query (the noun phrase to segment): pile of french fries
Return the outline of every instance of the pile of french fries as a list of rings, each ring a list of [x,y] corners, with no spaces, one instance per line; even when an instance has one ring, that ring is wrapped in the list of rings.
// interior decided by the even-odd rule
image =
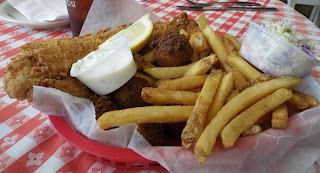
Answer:
[[[261,72],[250,64],[238,54],[241,43],[230,34],[218,35],[208,24],[204,14],[199,16],[198,22],[201,32],[190,34],[183,30],[179,33],[187,36],[194,51],[191,64],[177,67],[155,67],[152,63],[154,62],[152,51],[143,56],[135,56],[135,60],[139,70],[135,76],[145,79],[152,87],[144,87],[141,94],[142,99],[154,106],[140,107],[113,111],[104,113],[97,121],[102,129],[108,129],[130,123],[140,124],[145,123],[164,123],[187,122],[181,135],[181,141],[183,146],[188,149],[194,146],[195,157],[202,165],[208,159],[217,140],[221,140],[225,148],[232,147],[237,139],[241,136],[255,135],[267,128],[286,128],[288,124],[288,107],[294,110],[299,111],[319,106],[319,102],[314,97],[294,90],[295,87],[301,83],[301,79],[288,76],[274,78]]]

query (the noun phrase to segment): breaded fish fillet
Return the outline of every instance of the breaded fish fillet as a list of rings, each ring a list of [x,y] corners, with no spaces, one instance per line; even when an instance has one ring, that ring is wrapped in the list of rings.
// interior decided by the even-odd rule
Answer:
[[[77,79],[70,76],[70,70],[73,63],[84,57],[89,53],[97,49],[98,45],[102,43],[117,32],[127,27],[129,25],[123,25],[111,30],[106,29],[100,31],[95,34],[82,36],[83,37],[70,38],[48,39],[48,40],[33,42],[21,46],[21,53],[12,59],[12,61],[7,65],[4,77],[4,88],[7,94],[12,98],[16,98],[20,100],[29,99],[27,100],[32,101],[32,89],[34,85],[49,87],[55,88],[68,93],[74,96],[88,98],[94,94],[92,91]],[[155,22],[152,37],[160,37],[163,33],[170,32],[178,32],[182,29],[185,29],[188,33],[199,31],[197,23],[193,20],[188,20],[188,17],[186,13],[182,13],[169,22]],[[146,46],[143,51],[151,49]]]
[[[87,35],[82,37],[72,38],[68,38],[50,39],[42,41],[33,42],[26,44],[21,47],[21,54],[13,58],[11,62],[7,65],[4,77],[4,89],[11,98],[16,98],[20,100],[27,99],[30,101],[32,100],[32,89],[33,85],[52,87],[71,94],[78,97],[83,97],[87,98],[93,94],[93,92],[76,78],[71,77],[69,72],[73,63],[82,58],[92,51],[96,50],[98,45],[111,36],[127,26],[119,26],[117,29],[109,31],[107,30],[103,30],[93,35]]]

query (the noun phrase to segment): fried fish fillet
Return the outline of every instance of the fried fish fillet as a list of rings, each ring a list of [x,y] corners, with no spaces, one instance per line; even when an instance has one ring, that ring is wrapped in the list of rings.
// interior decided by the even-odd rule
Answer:
[[[71,77],[69,72],[73,63],[82,58],[92,51],[96,50],[99,44],[120,30],[127,26],[123,25],[114,30],[103,30],[93,35],[87,35],[82,37],[70,38],[48,39],[48,40],[33,42],[21,46],[21,53],[10,60],[12,61],[7,65],[4,77],[4,88],[7,94],[12,98],[16,98],[20,100],[29,99],[27,100],[32,101],[32,89],[34,85],[49,87],[55,88],[68,93],[74,96],[87,98],[94,94],[92,91],[76,78]]]
[[[68,93],[74,96],[88,98],[95,94],[90,89],[77,79],[70,76],[70,71],[72,64],[81,59],[91,52],[97,49],[98,45],[102,43],[117,32],[129,26],[130,25],[122,25],[112,30],[107,29],[99,31],[95,34],[72,38],[68,38],[50,39],[42,41],[32,42],[21,46],[21,53],[10,60],[13,60],[7,65],[4,77],[4,88],[9,97],[21,100],[27,99],[32,102],[32,89],[34,85],[49,87],[55,88]],[[156,37],[159,37],[167,32],[178,32],[182,29],[186,30],[189,34],[200,30],[199,29],[197,23],[193,20],[188,19],[187,13],[181,13],[169,22],[158,22],[154,23],[154,29],[150,40]],[[142,51],[146,51],[150,49],[147,45]]]

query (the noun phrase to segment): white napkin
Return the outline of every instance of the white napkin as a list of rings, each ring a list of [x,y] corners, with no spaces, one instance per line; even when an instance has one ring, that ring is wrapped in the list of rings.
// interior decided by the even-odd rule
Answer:
[[[31,21],[54,21],[60,19],[68,19],[68,14],[65,0],[8,0],[9,3],[18,11],[28,19]]]
[[[151,19],[153,22],[160,21],[164,21],[162,19],[138,3],[134,0],[98,0],[94,0],[86,19],[83,25],[80,35],[93,34],[97,32],[102,29],[109,28],[115,28],[120,25],[125,24],[132,23],[138,20],[142,16],[148,13],[152,14],[151,15]]]

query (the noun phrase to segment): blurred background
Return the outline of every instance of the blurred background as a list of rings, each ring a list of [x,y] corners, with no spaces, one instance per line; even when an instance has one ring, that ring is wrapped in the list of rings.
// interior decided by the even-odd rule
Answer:
[[[310,16],[314,6],[310,5],[308,5],[296,4],[295,9],[305,16],[309,19]],[[282,2],[287,3],[287,0],[281,0]],[[316,22],[317,26],[319,26],[319,22],[320,24],[319,19],[317,23]]]

